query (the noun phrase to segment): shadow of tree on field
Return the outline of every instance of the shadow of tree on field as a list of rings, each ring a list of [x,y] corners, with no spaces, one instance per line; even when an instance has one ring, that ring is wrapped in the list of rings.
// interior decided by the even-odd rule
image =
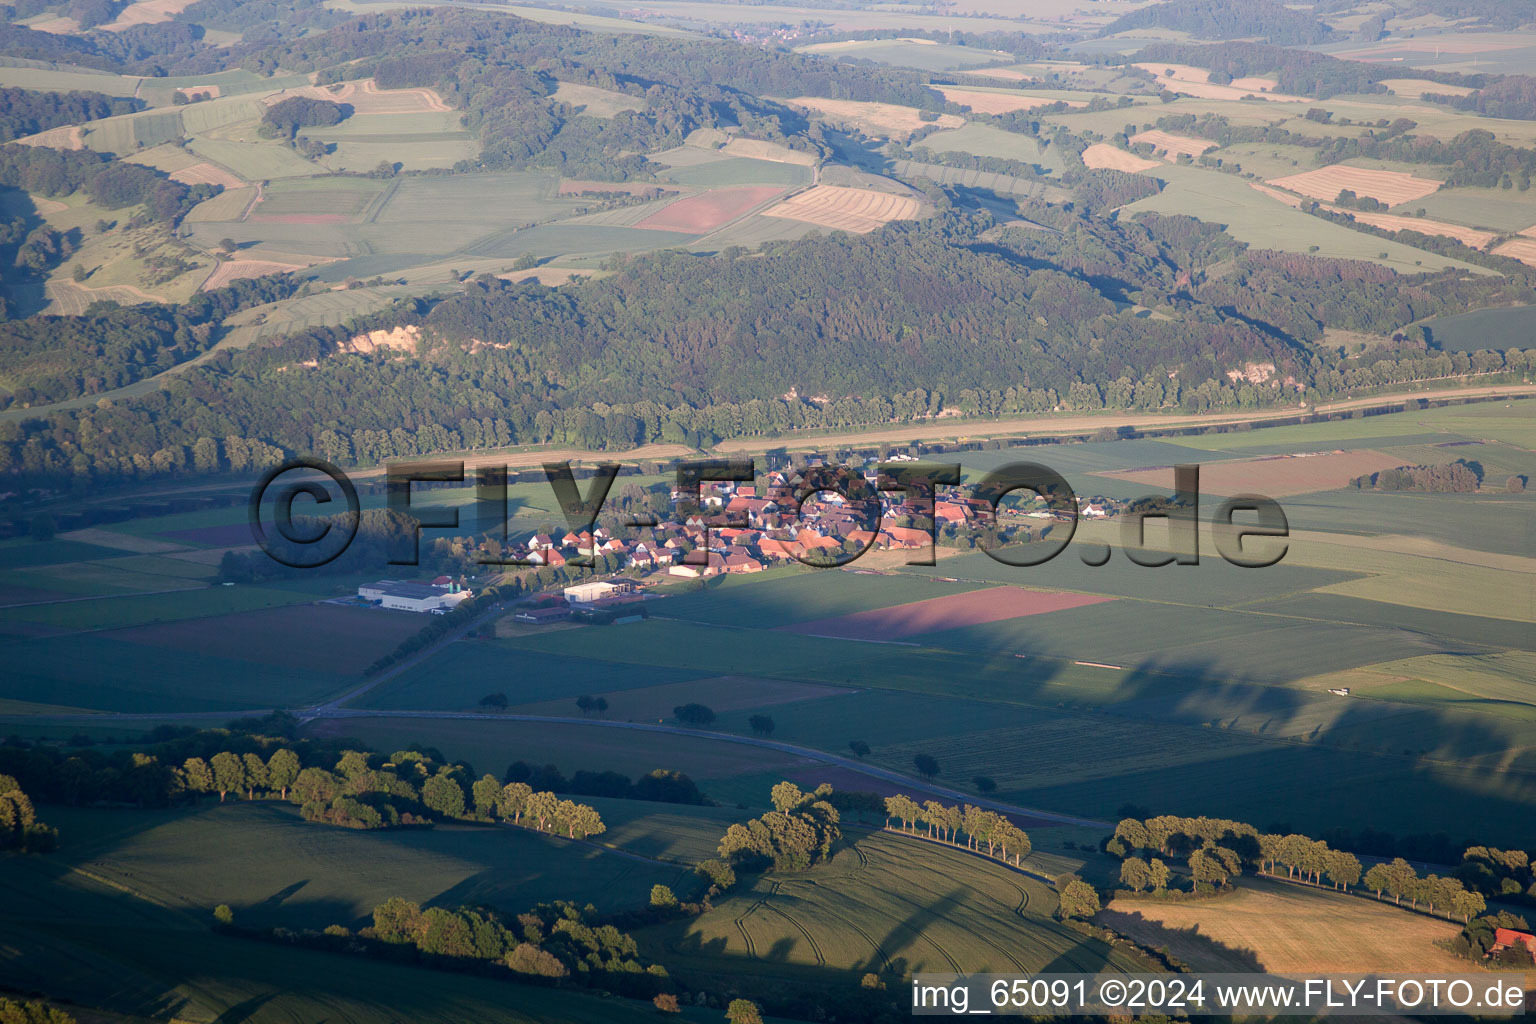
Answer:
[[[252,1019],[266,1004],[276,997],[278,993],[269,993],[255,996],[229,1008],[215,1018],[214,1024],[241,1024]]]
[[[950,912],[961,905],[969,891],[963,888],[956,888],[926,904],[918,904],[915,900],[912,912],[889,928],[884,937],[875,943],[869,960],[854,967],[859,972],[886,973],[900,966],[903,972],[910,970],[947,971],[955,969],[940,946],[925,931],[935,920],[945,920]],[[914,945],[926,942],[933,950],[934,958],[920,959],[914,964],[908,958],[893,956],[902,950],[915,955]]]
[[[1248,949],[1229,946],[1201,933],[1198,922],[1187,928],[1171,927],[1146,917],[1139,911],[1104,910],[1094,917],[1094,922],[1130,937],[1143,946],[1164,950],[1200,969],[1230,972],[1255,972],[1262,973],[1264,969],[1255,952]]]

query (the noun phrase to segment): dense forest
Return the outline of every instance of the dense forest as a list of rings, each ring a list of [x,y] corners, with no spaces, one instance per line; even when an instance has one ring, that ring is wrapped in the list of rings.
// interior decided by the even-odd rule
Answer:
[[[1273,0],[1169,0],[1169,2],[1150,5],[1121,16],[1104,28],[1100,34],[1105,36],[1141,29],[1161,29],[1185,32],[1198,39],[1218,40],[1259,39],[1277,46],[1308,46],[1328,41],[1334,34],[1331,29],[1304,11],[1297,10]]]
[[[54,401],[111,390],[163,371],[204,352],[217,340],[214,328],[239,310],[293,296],[301,287],[288,277],[277,276],[237,282],[217,291],[203,293],[180,305],[141,304],[125,308],[106,303],[80,316],[40,316],[0,323],[0,370],[12,387],[6,404]]]
[[[1469,276],[1455,270],[1398,277],[1374,264],[1247,250],[1213,227],[1184,216],[1111,220],[1037,202],[1022,213],[1046,230],[999,226],[987,215],[949,214],[863,236],[834,236],[704,257],[676,251],[612,260],[612,276],[556,288],[481,277],[447,298],[404,305],[349,328],[322,328],[219,355],[179,376],[177,386],[133,400],[0,425],[0,468],[27,474],[105,476],[257,468],[282,451],[311,453],[347,465],[442,451],[549,442],[621,450],[649,440],[701,445],[725,437],[919,420],[945,411],[984,416],[1109,408],[1205,410],[1322,400],[1357,389],[1471,373],[1529,373],[1529,353],[1441,353],[1426,346],[1421,331],[1347,358],[1313,346],[1326,325],[1389,336],[1427,317],[1529,297],[1526,274]],[[419,357],[404,361],[342,351],[351,330],[417,324],[426,339]],[[1251,363],[1275,367],[1265,384],[1228,379]],[[47,329],[85,334],[83,322],[60,319]],[[1176,319],[1140,316],[1136,307],[1170,309]]]
[[[116,98],[94,91],[48,92],[26,89],[5,87],[0,89],[0,143],[8,142],[58,126],[74,124],[134,112],[144,108],[141,100]]]
[[[66,196],[82,189],[92,202],[111,211],[142,204],[147,219],[174,225],[196,204],[217,194],[223,188],[212,185],[188,185],[172,180],[161,171],[144,165],[125,162],[88,150],[66,150],[13,144],[0,145],[0,186],[20,189],[50,197]]]

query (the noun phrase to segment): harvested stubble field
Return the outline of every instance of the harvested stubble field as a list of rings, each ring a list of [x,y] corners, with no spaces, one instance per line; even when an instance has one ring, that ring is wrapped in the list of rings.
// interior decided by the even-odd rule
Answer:
[[[1001,114],[1018,111],[1026,111],[1063,101],[1071,108],[1083,108],[1088,106],[1087,102],[1071,100],[1059,101],[1055,99],[1005,91],[996,92],[943,86],[938,88],[948,101],[971,108],[973,112],[989,114]]]
[[[1170,161],[1175,160],[1177,156],[1186,154],[1193,158],[1198,157],[1219,144],[1208,140],[1181,136],[1157,130],[1149,130],[1136,133],[1128,138],[1131,143],[1147,143],[1163,154],[1163,158]]]
[[[1335,201],[1342,190],[1351,190],[1358,196],[1375,198],[1391,207],[1428,196],[1437,190],[1444,183],[1403,172],[1379,170],[1339,165],[1269,180],[1270,184],[1326,202]]]
[[[960,127],[965,122],[963,118],[950,114],[939,114],[935,121],[924,121],[916,108],[887,103],[869,102],[802,96],[791,99],[791,103],[820,113],[828,120],[852,125],[871,134],[902,139],[931,124],[946,128]]]
[[[819,636],[861,640],[898,641],[926,633],[959,628],[1086,606],[1112,600],[1108,597],[1024,590],[1013,586],[979,590],[780,627],[783,631]]]
[[[1251,955],[1269,972],[1465,972],[1467,963],[1433,944],[1454,937],[1460,925],[1354,897],[1266,880],[1245,880],[1236,894],[1188,903],[1117,899],[1094,920],[1145,944],[1166,947],[1176,956],[1204,970],[1251,970]]]
[[[1536,266],[1536,239],[1519,238],[1511,240],[1491,250],[1496,254],[1512,258],[1532,266]]]
[[[66,150],[78,150],[84,148],[84,128],[79,125],[65,125],[17,140],[16,144]]]
[[[721,227],[781,193],[783,189],[774,185],[716,189],[674,201],[634,225],[642,229],[703,234]]]
[[[1425,218],[1347,210],[1329,203],[1321,203],[1321,208],[1329,212],[1347,214],[1357,222],[1390,231],[1415,231],[1423,234],[1450,237],[1472,248],[1485,248],[1500,236],[1495,232],[1483,231],[1457,224]],[[1250,181],[1250,187],[1265,195],[1293,208],[1300,208],[1300,197]],[[1521,258],[1514,251],[1500,254]]]
[[[718,151],[729,156],[743,158],[795,164],[802,166],[813,166],[817,161],[814,153],[791,149],[786,146],[762,140],[736,138],[732,138]]]
[[[1341,211],[1331,205],[1328,209],[1340,212],[1348,212],[1358,222],[1390,231],[1416,231],[1424,234],[1450,237],[1472,248],[1484,248],[1500,237],[1495,233],[1443,222],[1421,218],[1351,211]]]
[[[187,220],[194,223],[211,222],[231,222],[243,220],[247,211],[257,196],[257,189],[253,186],[245,188],[229,189],[195,207],[187,216]]]
[[[303,270],[312,264],[294,264],[260,260],[228,260],[220,263],[201,286],[201,290],[209,291],[224,287],[237,280],[252,279],[272,275]]]
[[[1250,460],[1229,460],[1201,466],[1200,487],[1209,493],[1224,495],[1255,493],[1278,497],[1342,488],[1357,476],[1403,465],[1400,457],[1368,449],[1310,455],[1283,455]],[[1173,485],[1173,467],[1158,467],[1130,471],[1101,474],[1157,488],[1171,489]]]
[[[802,221],[856,233],[868,233],[892,221],[915,218],[921,207],[915,199],[888,193],[862,189],[821,185],[794,196],[765,211],[765,216]]]
[[[139,0],[121,11],[113,22],[100,27],[106,31],[120,31],[141,25],[159,24],[170,20],[197,0]]]
[[[374,80],[370,78],[328,86],[305,86],[281,91],[264,97],[262,102],[269,106],[297,96],[346,104],[352,107],[354,116],[389,114],[437,112],[447,112],[452,110],[434,90],[427,88],[384,90],[378,88]]]
[[[228,171],[210,163],[202,162],[169,173],[171,179],[188,185],[203,184],[215,184],[230,190],[244,188],[247,183]]]
[[[1210,70],[1186,65],[1143,62],[1133,66],[1153,74],[1158,84],[1172,92],[1204,99],[1227,100],[1241,100],[1251,95],[1272,102],[1308,102],[1307,97],[1273,91],[1278,84],[1277,80],[1253,76],[1235,79],[1229,84],[1216,84],[1209,81]]]
[[[1396,95],[1417,98],[1427,93],[1432,94],[1458,96],[1470,95],[1474,90],[1467,87],[1443,84],[1424,79],[1403,78],[1399,79],[1381,79],[1378,84],[1386,87]]]
[[[1160,166],[1160,161],[1143,158],[1106,143],[1095,143],[1084,150],[1081,157],[1085,165],[1091,169],[1109,169],[1133,173]]]

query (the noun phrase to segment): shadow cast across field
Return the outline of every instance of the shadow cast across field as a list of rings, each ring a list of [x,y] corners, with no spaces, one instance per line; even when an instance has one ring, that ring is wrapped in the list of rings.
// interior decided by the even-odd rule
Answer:
[[[1229,946],[1201,933],[1199,923],[1186,928],[1173,928],[1147,918],[1139,911],[1104,910],[1094,918],[1095,922],[1122,934],[1132,936],[1142,946],[1167,951],[1201,969],[1237,973],[1263,973],[1264,969],[1255,951]]]

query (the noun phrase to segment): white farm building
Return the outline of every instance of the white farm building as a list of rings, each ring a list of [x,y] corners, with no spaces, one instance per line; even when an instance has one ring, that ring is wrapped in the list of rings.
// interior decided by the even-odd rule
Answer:
[[[423,613],[444,613],[472,596],[471,592],[453,585],[447,587],[389,580],[384,580],[369,584],[359,585],[357,593],[359,598],[389,609]]]

